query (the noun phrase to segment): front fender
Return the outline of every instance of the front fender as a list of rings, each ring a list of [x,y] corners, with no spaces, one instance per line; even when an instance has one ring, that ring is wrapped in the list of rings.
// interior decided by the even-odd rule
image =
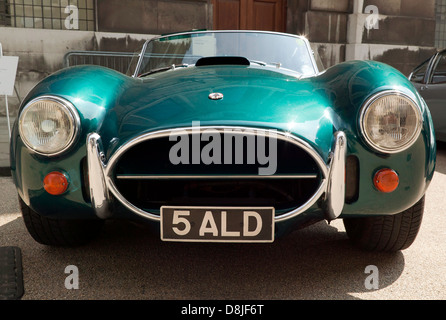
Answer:
[[[371,61],[351,61],[334,66],[318,77],[320,87],[332,101],[335,130],[345,132],[348,143],[347,155],[358,158],[359,168],[359,192],[357,201],[345,205],[342,216],[391,214],[398,213],[407,209],[416,203],[424,194],[432,179],[435,169],[436,149],[434,132],[430,113],[424,101],[407,78],[394,68],[382,63]],[[411,97],[419,105],[423,119],[423,127],[417,140],[408,150],[395,154],[383,154],[375,150],[367,144],[361,132],[359,122],[361,109],[366,100],[376,93],[388,90],[397,90]],[[393,169],[399,174],[400,180],[399,188],[393,192],[388,194],[380,193],[373,185],[374,174],[379,170],[386,167]]]
[[[83,172],[86,165],[86,137],[91,132],[116,132],[116,125],[112,111],[117,99],[135,80],[111,69],[94,66],[81,66],[64,69],[44,79],[32,89],[24,100],[19,110],[19,114],[29,101],[41,95],[54,95],[70,101],[75,107],[79,115],[81,126],[77,143],[66,152],[57,157],[47,157],[38,155],[29,150],[23,143],[18,133],[18,118],[14,124],[12,131],[10,147],[10,159],[12,178],[23,201],[34,210],[50,216],[60,215],[62,210],[65,217],[85,218],[94,216],[85,187]],[[69,178],[69,188],[63,197],[52,196],[43,190],[43,180],[46,174],[56,170],[60,170],[66,173]],[[104,143],[108,143],[111,139],[104,139]],[[108,116],[111,112],[112,116]]]

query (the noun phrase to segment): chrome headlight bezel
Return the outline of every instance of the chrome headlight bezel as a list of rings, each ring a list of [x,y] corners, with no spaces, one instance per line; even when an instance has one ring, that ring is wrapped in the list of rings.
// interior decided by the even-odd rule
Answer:
[[[62,154],[70,148],[75,142],[79,136],[81,124],[80,117],[77,110],[72,103],[67,100],[57,96],[47,95],[43,95],[45,96],[40,96],[29,101],[21,111],[18,122],[18,128],[21,139],[27,148],[35,153],[43,156],[52,157],[57,156]],[[23,130],[23,121],[26,114],[36,103],[42,102],[43,101],[49,101],[58,105],[62,110],[62,112],[66,115],[72,129],[70,134],[66,140],[62,147],[51,151],[44,151],[38,147],[31,144]]]
[[[359,122],[360,131],[366,143],[373,149],[381,153],[392,154],[404,151],[413,145],[419,136],[422,128],[423,119],[421,109],[418,103],[408,95],[400,91],[394,90],[386,90],[377,93],[368,98],[362,106],[360,111]],[[380,145],[374,141],[366,127],[365,119],[376,101],[387,96],[394,96],[406,100],[411,107],[416,117],[416,128],[408,140],[400,145],[395,147],[392,147]]]

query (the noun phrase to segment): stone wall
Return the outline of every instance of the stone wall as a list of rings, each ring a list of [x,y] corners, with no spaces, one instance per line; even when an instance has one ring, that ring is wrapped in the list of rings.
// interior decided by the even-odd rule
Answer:
[[[409,75],[413,68],[426,59],[436,51],[435,44],[435,0],[426,0],[422,1],[414,0],[355,0],[352,14],[349,17],[346,51],[346,60],[359,59],[367,59],[381,61],[392,65],[404,74]],[[377,22],[373,27],[366,28],[367,19],[371,19],[370,14],[364,11],[369,6],[374,6],[379,14]]]
[[[161,34],[194,29],[212,29],[212,0],[97,0],[98,31],[105,32],[115,32]]]
[[[317,51],[325,67],[329,67],[344,60],[365,59],[381,61],[390,64],[406,75],[410,73],[412,69],[436,51],[434,47],[435,39],[435,0],[341,0],[337,1],[323,0],[288,0],[287,32],[306,35]],[[376,29],[366,27],[367,19],[372,19],[369,5],[378,10]]]
[[[287,15],[287,32],[295,34],[305,35],[313,45],[313,50],[317,51],[324,66],[329,67],[345,60],[345,47],[347,40],[347,31],[349,14],[352,12],[352,4],[350,0],[340,0],[336,1],[324,0],[288,0]]]

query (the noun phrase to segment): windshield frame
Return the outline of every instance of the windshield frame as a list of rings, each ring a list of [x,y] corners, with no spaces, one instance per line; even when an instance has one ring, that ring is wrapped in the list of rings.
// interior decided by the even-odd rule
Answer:
[[[314,53],[308,40],[305,36],[297,35],[287,33],[270,31],[254,30],[201,30],[199,31],[194,31],[174,33],[160,36],[156,36],[146,41],[143,46],[133,75],[134,78],[138,78],[138,73],[143,63],[145,52],[149,43],[153,41],[157,41],[161,39],[166,38],[178,36],[199,34],[214,33],[260,33],[274,35],[282,36],[286,36],[300,39],[304,42],[309,55],[310,55],[310,59],[314,72],[313,74],[304,76],[314,76],[320,73],[315,58]],[[286,69],[289,71],[299,74],[299,72],[294,70]]]

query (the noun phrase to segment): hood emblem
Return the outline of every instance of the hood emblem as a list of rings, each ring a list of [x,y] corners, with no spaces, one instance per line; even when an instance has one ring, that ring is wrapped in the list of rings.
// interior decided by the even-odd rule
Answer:
[[[210,98],[208,99],[215,100],[221,100],[223,98],[223,94],[222,93],[214,92],[215,93],[210,93],[208,97]]]

